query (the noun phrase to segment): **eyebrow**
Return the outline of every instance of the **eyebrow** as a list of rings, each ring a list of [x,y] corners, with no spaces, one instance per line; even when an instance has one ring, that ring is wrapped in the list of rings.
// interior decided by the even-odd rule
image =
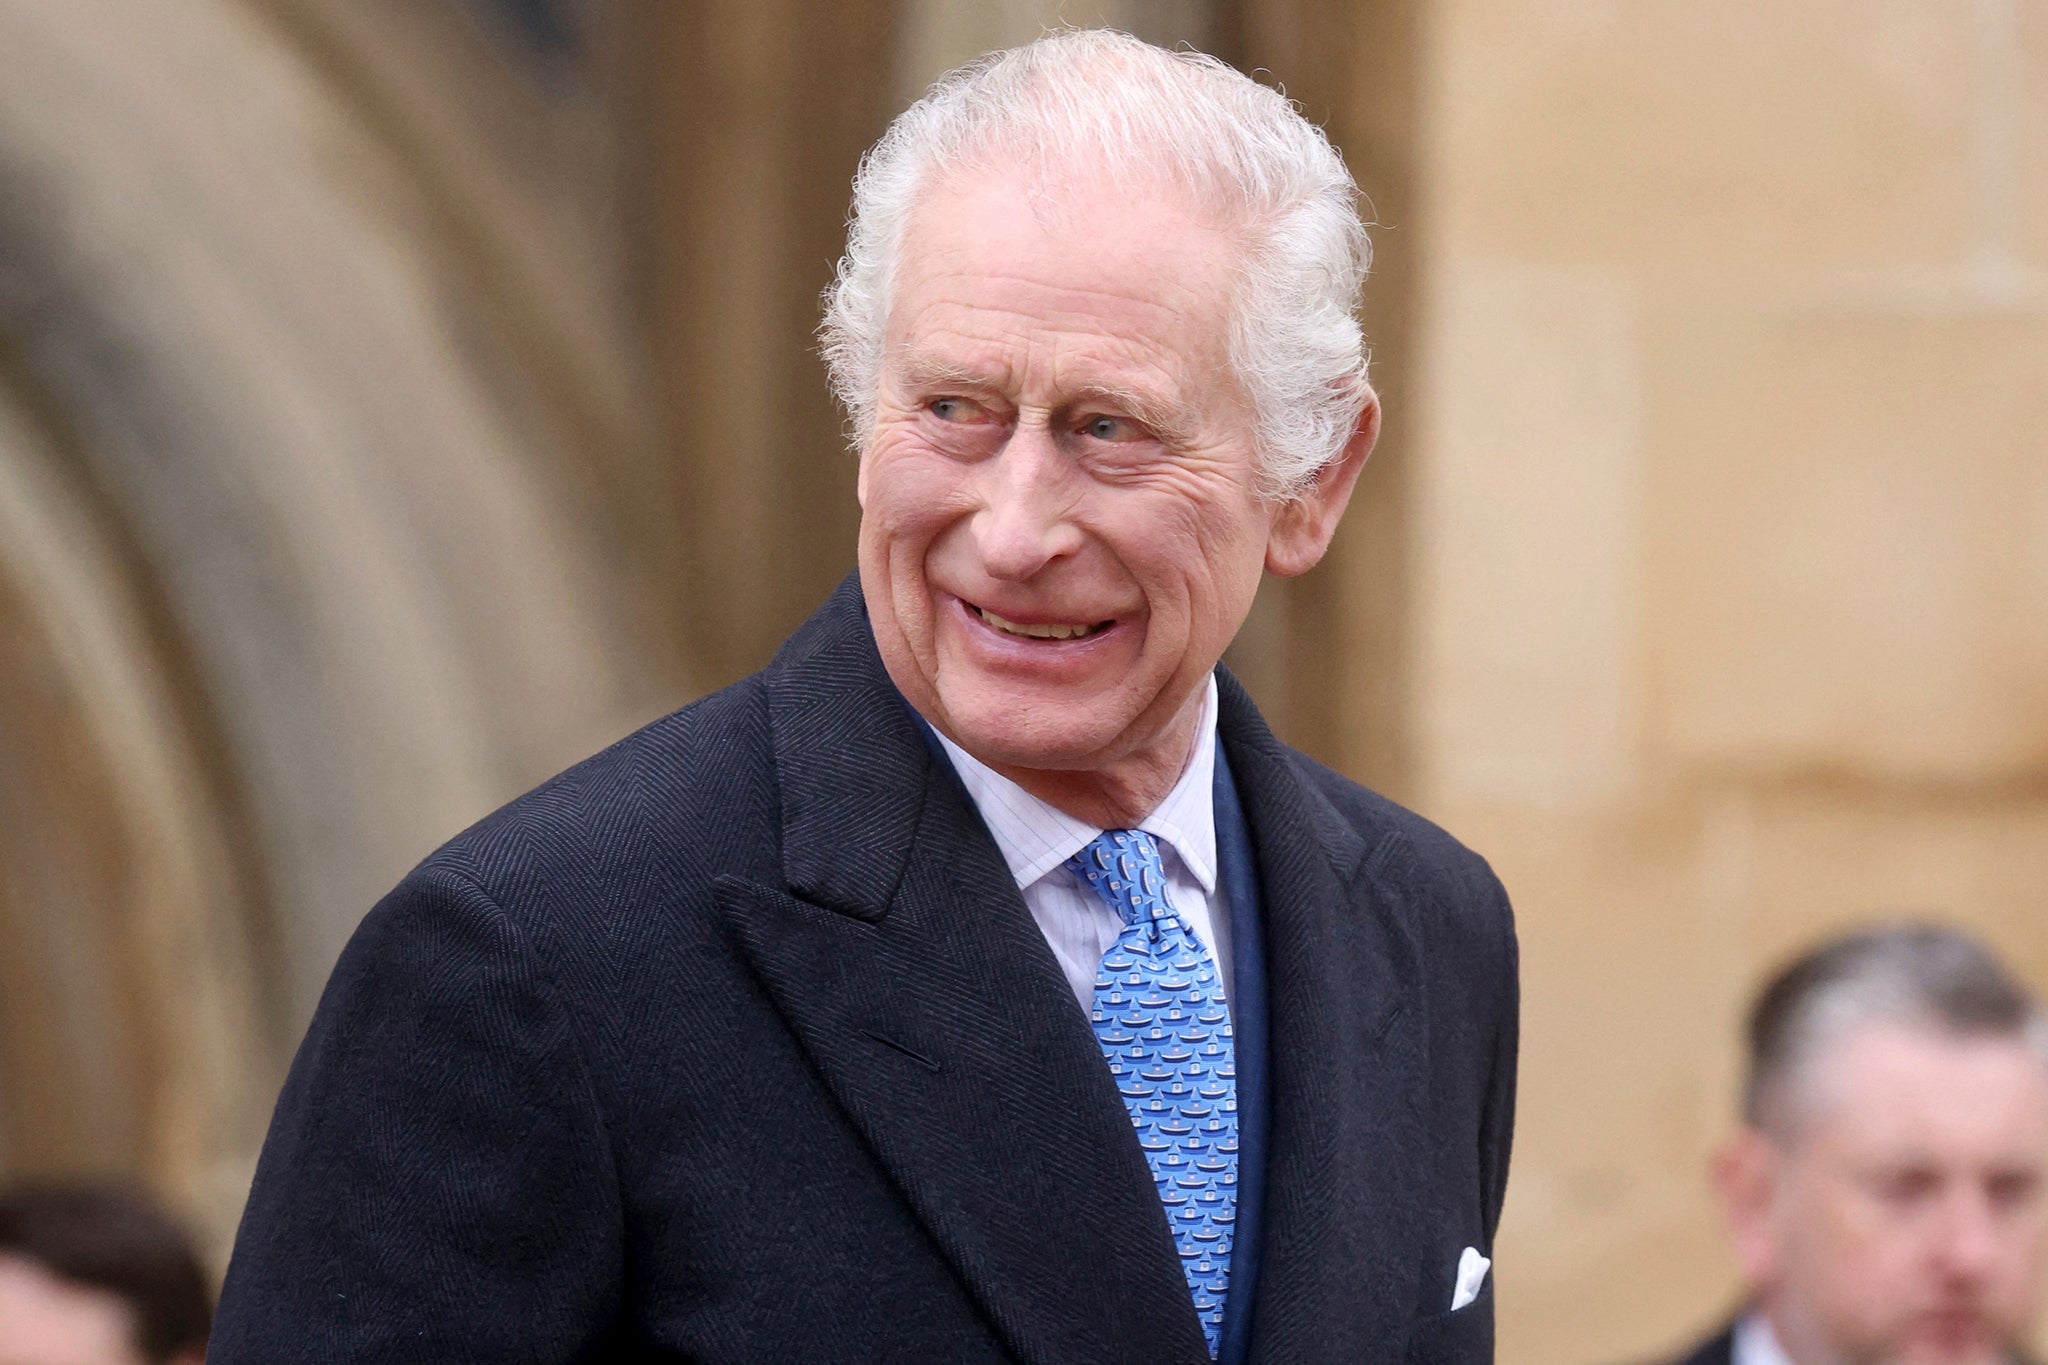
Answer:
[[[914,389],[928,389],[938,387],[957,387],[977,391],[989,391],[999,386],[972,371],[932,357],[903,353],[892,367],[903,384]]]
[[[1068,412],[1098,406],[1110,407],[1139,421],[1168,445],[1187,443],[1199,426],[1199,415],[1191,404],[1177,402],[1112,383],[1091,383],[1078,386],[1065,397],[1061,407]],[[956,387],[967,393],[990,393],[1002,386],[984,375],[937,358],[912,354],[901,356],[895,368],[900,382],[915,390]]]

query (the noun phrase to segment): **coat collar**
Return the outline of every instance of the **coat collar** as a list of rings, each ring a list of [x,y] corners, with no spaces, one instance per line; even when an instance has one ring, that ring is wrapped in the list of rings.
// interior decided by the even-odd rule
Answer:
[[[821,609],[785,643],[767,673],[768,701],[781,802],[783,867],[788,888],[798,896],[865,921],[880,920],[900,884],[931,783],[930,759],[915,716],[888,678],[869,629],[857,574],[848,576]]]
[[[1422,962],[1402,875],[1410,865],[1406,840],[1395,828],[1349,817],[1303,777],[1306,762],[1277,742],[1241,687],[1226,674],[1219,679],[1223,740],[1255,848],[1263,918],[1269,1041],[1267,1167],[1260,1276],[1252,1340],[1253,1360],[1299,1362],[1395,1358],[1417,1307],[1424,1271],[1416,1209],[1429,1169],[1424,1161],[1427,1058],[1423,1012],[1413,1004]]]
[[[841,1105],[1010,1351],[1030,1363],[1136,1360],[1207,1362],[1207,1352],[1147,1164],[1087,1022],[972,803],[928,748],[877,655],[853,578],[784,648],[766,677],[783,826],[783,887],[722,879],[716,890],[738,945]]]
[[[780,652],[766,679],[782,814],[782,887],[722,879],[717,892],[740,947],[835,1095],[1014,1355],[1031,1362],[1127,1359],[1202,1362],[1208,1358],[1148,1168],[1086,1020],[969,799],[929,748],[878,657],[855,577]],[[1397,902],[1373,887],[1397,852],[1398,836],[1371,839],[1309,785],[1233,679],[1220,675],[1221,732],[1254,841],[1264,912],[1271,1044],[1269,1170],[1253,1358],[1280,1361],[1376,1357],[1399,1347],[1394,1335],[1415,1302],[1401,1181],[1420,1179],[1418,1099],[1426,1073],[1420,1012],[1406,1007],[1418,956]]]

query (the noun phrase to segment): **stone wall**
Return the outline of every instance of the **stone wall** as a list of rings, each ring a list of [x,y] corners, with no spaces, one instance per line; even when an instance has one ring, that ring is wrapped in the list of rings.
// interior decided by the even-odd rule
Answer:
[[[149,1178],[224,1251],[284,1064],[342,943],[374,900],[435,844],[514,794],[688,694],[687,671],[663,633],[612,473],[634,455],[635,379],[609,278],[623,253],[583,227],[613,222],[575,145],[589,130],[573,74],[530,74],[455,7],[406,6],[404,41],[360,41],[373,5],[0,1],[0,1172],[119,1172]],[[590,206],[587,216],[548,211],[560,199]],[[426,59],[448,79],[407,80]],[[493,130],[519,155],[484,146]]]
[[[1704,1177],[1709,1150],[1731,1130],[1738,1016],[1761,971],[1813,937],[1876,914],[1928,911],[1984,931],[2035,983],[2048,984],[2048,115],[2048,7],[2026,0],[1859,0],[1559,5],[1523,0],[1451,0],[1432,8],[1424,82],[1425,269],[1415,565],[1414,800],[1492,859],[1518,903],[1526,987],[1521,1119],[1501,1256],[1502,1359],[1534,1365],[1643,1356],[1706,1324],[1736,1292]]]

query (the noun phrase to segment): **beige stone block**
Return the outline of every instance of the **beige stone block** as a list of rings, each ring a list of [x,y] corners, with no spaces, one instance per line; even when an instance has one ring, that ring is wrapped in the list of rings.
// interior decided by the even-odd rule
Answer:
[[[1439,11],[1432,46],[1438,57],[1427,103],[1435,196],[1432,217],[1452,242],[1474,251],[1569,261],[1653,261],[1771,273],[1822,266],[1951,267],[1964,259],[1974,227],[1970,190],[1975,7],[1950,0],[1811,0],[1791,6],[1764,0],[1549,3],[1544,0],[1463,0]]]
[[[1932,916],[1981,934],[2007,955],[2014,968],[2037,989],[2048,990],[2048,790],[2003,797],[1798,788],[1766,795],[1757,802],[1746,916],[1736,933],[1759,973],[1826,935],[1878,919]]]
[[[1675,311],[1651,323],[1645,392],[1647,619],[1650,730],[1657,750],[1696,768],[1965,784],[2032,781],[2048,770],[2048,403],[2048,318],[2013,315],[1698,314]]]
[[[1625,813],[1601,817],[1511,808],[1448,808],[1430,811],[1487,854],[1515,900],[1522,951],[1523,1027],[1513,1173],[1498,1247],[1500,1359],[1537,1365],[1644,1358],[1683,1339],[1725,1306],[1733,1283],[1705,1180],[1708,1152],[1729,1126],[1740,961],[1701,909],[1702,816],[1686,802],[1644,802]]]
[[[1416,529],[1417,765],[1421,789],[1439,801],[1516,800],[1558,806],[1610,801],[1632,781],[1635,740],[1635,529],[1638,475],[1635,450],[1635,331],[1630,299],[1605,279],[1488,263],[1447,274],[1429,289]]]
[[[2048,5],[2036,0],[1998,0],[2010,12],[2015,41],[2010,45],[2011,74],[1997,96],[2001,107],[1988,112],[1995,121],[1990,131],[1997,154],[2009,139],[2014,163],[1999,192],[2013,194],[2019,252],[2024,264],[2037,274],[2048,271]]]

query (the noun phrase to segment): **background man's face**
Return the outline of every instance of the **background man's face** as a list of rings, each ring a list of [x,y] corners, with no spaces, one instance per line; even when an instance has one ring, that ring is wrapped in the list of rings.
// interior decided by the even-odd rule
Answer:
[[[113,1294],[58,1279],[36,1264],[0,1253],[0,1365],[142,1365],[142,1357],[134,1346],[132,1315],[124,1303]]]
[[[2048,1145],[2048,1084],[2038,1059],[2012,1038],[1961,1038],[1896,1025],[1872,1025],[1852,1031],[1817,1057],[1804,1119],[1774,1153],[1749,1268],[1792,1354],[1800,1360],[1943,1365],[1999,1361],[2020,1341],[2034,1313],[2044,1263],[2043,1161]]]
[[[861,462],[861,573],[878,644],[892,676],[919,711],[977,757],[1010,768],[1095,770],[1152,748],[1182,758],[1198,689],[1247,614],[1265,561],[1275,508],[1257,495],[1252,422],[1226,357],[1235,244],[1175,193],[1076,171],[1071,180],[1033,187],[1037,177],[981,175],[933,191],[915,213],[902,249],[875,426]]]

